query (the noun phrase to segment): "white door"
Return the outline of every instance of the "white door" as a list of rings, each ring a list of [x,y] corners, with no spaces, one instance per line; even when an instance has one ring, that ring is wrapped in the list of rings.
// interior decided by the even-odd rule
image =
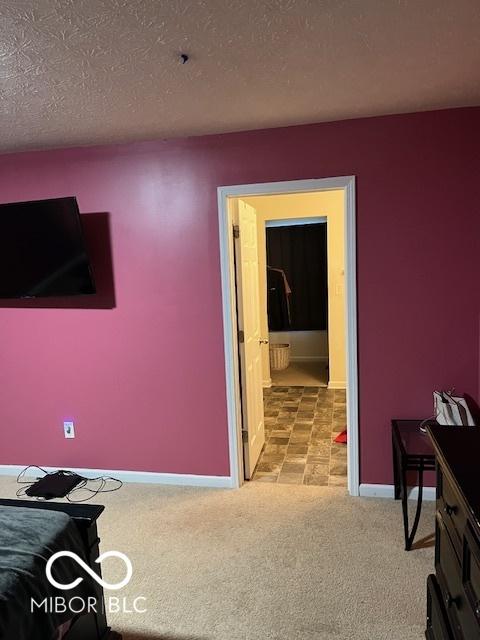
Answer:
[[[242,401],[242,421],[245,469],[245,479],[251,478],[265,442],[262,373],[258,260],[256,211],[240,199],[238,205],[235,222],[238,236],[235,240],[235,254],[237,285],[237,300]]]

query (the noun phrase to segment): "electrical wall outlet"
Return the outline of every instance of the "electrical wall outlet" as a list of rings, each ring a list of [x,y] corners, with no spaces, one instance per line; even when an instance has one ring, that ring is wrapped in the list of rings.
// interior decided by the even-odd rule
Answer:
[[[64,432],[64,437],[68,439],[73,438],[75,438],[75,434],[74,423],[73,421],[65,421],[63,422]]]

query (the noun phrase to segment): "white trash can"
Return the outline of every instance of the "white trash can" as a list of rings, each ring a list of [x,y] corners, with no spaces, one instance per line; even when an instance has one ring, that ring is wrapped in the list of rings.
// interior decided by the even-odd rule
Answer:
[[[270,363],[270,367],[272,371],[279,371],[287,369],[289,365],[290,359],[290,344],[286,343],[281,343],[277,344],[270,344],[269,347]]]

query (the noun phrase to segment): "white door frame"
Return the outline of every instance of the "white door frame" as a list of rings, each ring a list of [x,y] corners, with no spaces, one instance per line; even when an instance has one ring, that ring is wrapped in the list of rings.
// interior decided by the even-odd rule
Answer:
[[[229,442],[230,476],[232,487],[238,488],[244,483],[243,468],[243,447],[241,437],[241,412],[236,309],[233,231],[233,223],[228,199],[262,195],[288,194],[343,189],[345,193],[345,250],[346,320],[347,396],[348,442],[347,446],[348,468],[348,489],[351,496],[359,496],[359,443],[358,398],[357,332],[356,236],[355,176],[343,176],[330,178],[238,185],[217,187],[219,220],[220,252],[226,383],[227,414]]]

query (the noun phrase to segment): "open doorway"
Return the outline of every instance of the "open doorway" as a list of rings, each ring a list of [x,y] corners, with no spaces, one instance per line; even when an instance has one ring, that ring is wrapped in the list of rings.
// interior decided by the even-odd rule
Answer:
[[[328,295],[327,217],[266,219],[263,231],[266,242],[266,293],[262,296],[262,286],[260,287],[261,307],[266,304],[266,323],[269,343],[268,358],[265,358],[264,387],[325,388],[328,384]],[[292,197],[291,215],[301,214],[303,193]],[[265,196],[271,202],[270,215],[274,215],[276,202],[284,196]],[[262,240],[264,235],[258,232],[259,254],[263,253]],[[264,282],[261,262],[259,261],[261,286]],[[257,208],[257,216],[261,215],[261,209]]]
[[[232,484],[239,487],[245,479],[312,484],[344,484],[346,467],[350,494],[358,495],[358,429],[357,406],[354,178],[331,179],[219,188],[219,202],[225,330],[225,343]],[[277,270],[274,279],[280,287],[283,279],[283,296],[294,295],[288,276],[292,279],[292,271],[268,263],[267,254],[279,257],[272,240],[268,249],[269,228],[273,230],[272,237],[289,235],[288,229],[295,226],[292,236],[309,238],[309,226],[316,238],[325,237],[327,270],[325,292],[329,293],[322,312],[321,303],[314,311],[298,307],[298,300],[288,308],[288,300],[279,316],[268,310],[268,266]],[[272,358],[272,345],[289,344],[287,360],[298,365],[297,378],[295,368],[278,366],[278,359]],[[337,448],[344,453],[332,461],[331,443],[345,428],[348,432],[348,443]],[[320,373],[310,385],[301,363],[316,364]],[[292,380],[284,384],[277,376],[280,370],[289,371]],[[322,295],[322,275],[317,264],[318,297]],[[341,249],[335,253],[332,248],[334,239]],[[299,243],[294,252],[304,251]],[[295,289],[302,287],[297,278]]]
[[[268,335],[269,344],[262,361],[264,369],[263,387],[328,387],[328,288],[327,216],[304,217],[302,213],[311,195],[320,200],[325,194],[312,194],[278,195],[246,199],[257,210],[259,256],[260,302],[263,326]],[[284,213],[292,217],[277,217]],[[329,204],[318,202],[319,207]]]

